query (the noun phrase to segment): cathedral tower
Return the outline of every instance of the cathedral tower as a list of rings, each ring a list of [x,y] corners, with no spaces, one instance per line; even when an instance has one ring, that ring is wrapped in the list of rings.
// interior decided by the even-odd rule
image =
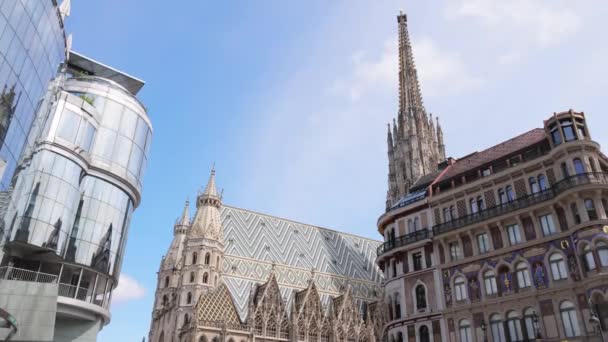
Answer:
[[[423,176],[437,170],[437,165],[445,159],[445,150],[443,142],[443,134],[437,121],[437,131],[432,116],[428,116],[424,107],[407,26],[407,16],[402,13],[397,17],[398,24],[399,42],[399,110],[397,114],[397,120],[393,120],[393,127],[392,131],[389,123],[388,136],[388,151],[389,167],[387,201],[387,209],[403,196],[409,193],[411,187]]]
[[[177,340],[179,330],[192,320],[195,306],[200,296],[213,290],[220,283],[222,261],[224,256],[223,233],[220,219],[221,199],[216,187],[215,178],[215,171],[213,168],[204,191],[197,195],[196,204],[196,214],[191,221],[190,216],[189,201],[186,202],[183,213],[174,226],[174,237],[166,255],[162,260],[158,275],[158,281],[151,329],[149,337],[149,341],[156,341],[163,337],[168,341],[172,337],[168,334],[175,334],[173,338]]]

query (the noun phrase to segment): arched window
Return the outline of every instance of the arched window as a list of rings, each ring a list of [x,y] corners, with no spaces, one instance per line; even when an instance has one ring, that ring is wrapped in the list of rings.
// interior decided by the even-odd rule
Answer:
[[[190,274],[190,281],[192,284],[195,280],[195,274],[196,273],[192,272]]]
[[[600,241],[596,243],[596,248],[601,267],[608,267],[608,245],[605,241]]]
[[[184,316],[183,325],[185,326],[189,324],[190,320],[190,318],[188,314],[185,314]]]
[[[507,200],[510,202],[515,200],[515,195],[513,191],[513,189],[511,185],[507,185],[509,186],[506,186],[506,192]]]
[[[217,286],[217,283],[218,277],[219,276],[215,275],[214,282],[214,286]]]
[[[517,278],[518,286],[520,289],[527,288],[531,286],[530,272],[528,266],[525,262],[519,262],[516,266],[516,274]]]
[[[318,336],[318,329],[316,324],[313,320],[310,324],[308,334],[308,341],[311,342],[317,342]]]
[[[193,293],[189,292],[187,294],[187,304],[191,304],[192,300],[192,294]]]
[[[192,254],[192,264],[196,264],[197,262],[197,254],[198,253],[194,252]]]
[[[594,205],[594,201],[593,200],[588,198],[584,200],[585,208],[589,217],[590,220],[597,220],[598,218],[598,216]]]
[[[169,276],[166,276],[165,279],[165,283],[164,287],[167,288],[165,287],[169,287]]]
[[[538,177],[538,184],[541,191],[547,190],[548,188],[548,187],[545,175],[541,174]]]
[[[530,189],[533,194],[536,193],[538,193],[540,190],[540,188],[535,177],[530,177],[529,179],[529,183]]]
[[[419,341],[422,342],[430,342],[430,336],[428,327],[426,325],[422,325],[419,330]]]
[[[536,338],[537,336],[537,330],[536,321],[538,318],[534,309],[532,308],[527,308],[524,312],[524,321],[527,334],[528,338],[531,340]]]
[[[451,207],[450,205],[450,213],[451,219],[456,219],[458,215],[457,214],[456,208],[453,204]],[[608,207],[604,207],[607,208],[608,208]]]
[[[220,257],[218,256],[216,260],[216,266],[219,270],[220,265],[221,267],[220,262]]]
[[[490,316],[490,329],[492,336],[494,342],[506,342],[504,331],[503,324],[501,316],[497,314],[494,314]]]
[[[167,295],[163,295],[162,300],[162,305],[165,306],[168,304],[168,299]]]
[[[300,341],[304,341],[306,337],[306,329],[304,321],[301,317],[298,322],[298,340]]]
[[[549,261],[553,280],[560,280],[567,279],[568,277],[567,269],[566,264],[562,255],[556,252],[550,255]]]
[[[210,263],[210,253],[206,253],[205,256],[204,261],[205,265],[209,265]]]
[[[459,322],[459,328],[460,342],[472,342],[472,336],[470,322],[464,319]]]
[[[577,158],[573,160],[575,171],[576,174],[584,174],[585,172],[585,168],[583,162],[578,158]]]
[[[262,335],[263,331],[263,322],[262,317],[260,313],[259,313],[255,316],[254,323],[254,331],[256,335]]]
[[[422,286],[421,284],[417,286],[415,290],[415,294],[416,306],[418,310],[424,310],[427,308],[426,297],[426,291],[423,285]]]
[[[395,296],[394,303],[395,315],[395,319],[400,319],[401,317],[401,310],[400,301],[400,297],[399,293],[395,293],[394,296]]]
[[[507,315],[507,324],[510,340],[512,342],[520,342],[524,341],[524,339],[521,327],[519,315],[514,311],[510,311]]]
[[[204,336],[199,337],[198,342],[207,342],[207,338],[203,335]]]
[[[478,205],[477,207],[477,202],[475,198],[471,198],[473,199],[470,199],[470,205],[471,213],[473,214],[478,212],[479,210]]]
[[[494,271],[490,270],[487,270],[483,275],[485,289],[486,295],[493,295],[497,293],[497,289],[496,276]]]
[[[454,284],[456,301],[463,301],[468,299],[468,296],[466,287],[466,283],[464,277],[458,276],[460,277],[455,278]]]
[[[326,325],[324,325],[323,330],[321,334],[321,342],[329,342],[329,327]]]
[[[566,337],[573,337],[580,336],[580,331],[575,305],[569,301],[565,301],[560,304],[560,313],[562,320],[563,327]]]
[[[589,271],[594,270],[596,269],[596,265],[594,255],[592,250],[590,246],[589,245],[585,245],[583,249],[583,253],[585,264],[586,270]]]
[[[208,273],[205,272],[203,275],[203,279],[202,279],[204,284],[207,284],[208,282]]]

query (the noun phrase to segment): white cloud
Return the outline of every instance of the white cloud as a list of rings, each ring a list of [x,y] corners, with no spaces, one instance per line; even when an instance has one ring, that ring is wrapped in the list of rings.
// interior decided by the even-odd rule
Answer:
[[[501,65],[511,65],[519,63],[523,59],[523,55],[519,52],[515,51],[512,52],[498,57],[498,63]]]
[[[559,1],[527,0],[512,0],[506,1],[484,0],[458,0],[450,3],[446,9],[446,15],[451,18],[460,17],[466,17],[478,19],[485,25],[497,31],[509,31],[515,34],[514,40],[526,41],[531,39],[540,47],[554,46],[569,38],[579,30],[582,21],[580,17],[573,9],[561,6]]]
[[[462,59],[458,54],[448,51],[442,50],[434,40],[426,38],[413,40],[412,47],[416,64],[424,94],[431,96],[453,94],[478,86],[482,83],[480,79],[470,75]],[[373,58],[365,58],[370,55],[365,52],[356,52],[351,59],[352,66],[349,75],[334,81],[329,89],[330,93],[349,97],[353,101],[358,101],[363,93],[368,90],[380,87],[394,90],[398,82],[398,49],[395,38],[387,39],[381,54]]]
[[[118,304],[127,302],[133,300],[141,299],[145,296],[146,290],[138,281],[131,277],[123,273],[120,277],[118,285],[114,291],[112,295],[112,301],[114,304]]]

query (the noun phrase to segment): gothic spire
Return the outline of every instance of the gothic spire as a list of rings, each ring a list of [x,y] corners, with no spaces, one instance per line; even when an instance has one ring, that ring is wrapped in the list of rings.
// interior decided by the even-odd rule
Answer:
[[[436,127],[437,133],[437,138],[439,154],[441,160],[445,160],[445,148],[443,136],[443,132],[439,121],[439,117],[436,118],[437,122],[437,129]]]
[[[407,112],[415,110],[419,110],[424,113],[423,102],[416,69],[414,62],[413,54],[408,31],[406,15],[402,11],[398,17],[399,47],[399,112]]]
[[[215,169],[212,168],[208,182],[203,193],[198,195],[197,200],[197,210],[194,218],[192,222],[192,226],[189,231],[189,236],[200,237],[217,240],[221,240],[223,236],[220,218],[221,199],[216,188],[215,177]]]
[[[190,224],[189,201],[187,200],[186,199],[183,211],[181,217],[176,221],[174,234],[178,234],[181,233],[185,233],[190,225]]]
[[[389,154],[393,153],[393,136],[392,136],[390,123],[388,123],[387,126],[388,126],[387,141],[388,148]]]

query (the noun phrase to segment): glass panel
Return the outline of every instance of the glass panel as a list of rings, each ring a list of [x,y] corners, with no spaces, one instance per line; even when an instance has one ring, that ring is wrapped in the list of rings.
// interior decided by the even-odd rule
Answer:
[[[123,114],[119,132],[123,135],[130,138],[134,137],[138,118],[137,114],[125,107]]]
[[[79,131],[78,140],[77,144],[81,147],[86,151],[90,151],[93,140],[95,136],[95,129],[93,125],[86,120],[82,120]]]
[[[68,110],[64,110],[60,118],[59,125],[57,131],[57,135],[63,139],[67,140],[68,142],[75,143],[79,125],[80,121],[80,116],[73,112]]]

